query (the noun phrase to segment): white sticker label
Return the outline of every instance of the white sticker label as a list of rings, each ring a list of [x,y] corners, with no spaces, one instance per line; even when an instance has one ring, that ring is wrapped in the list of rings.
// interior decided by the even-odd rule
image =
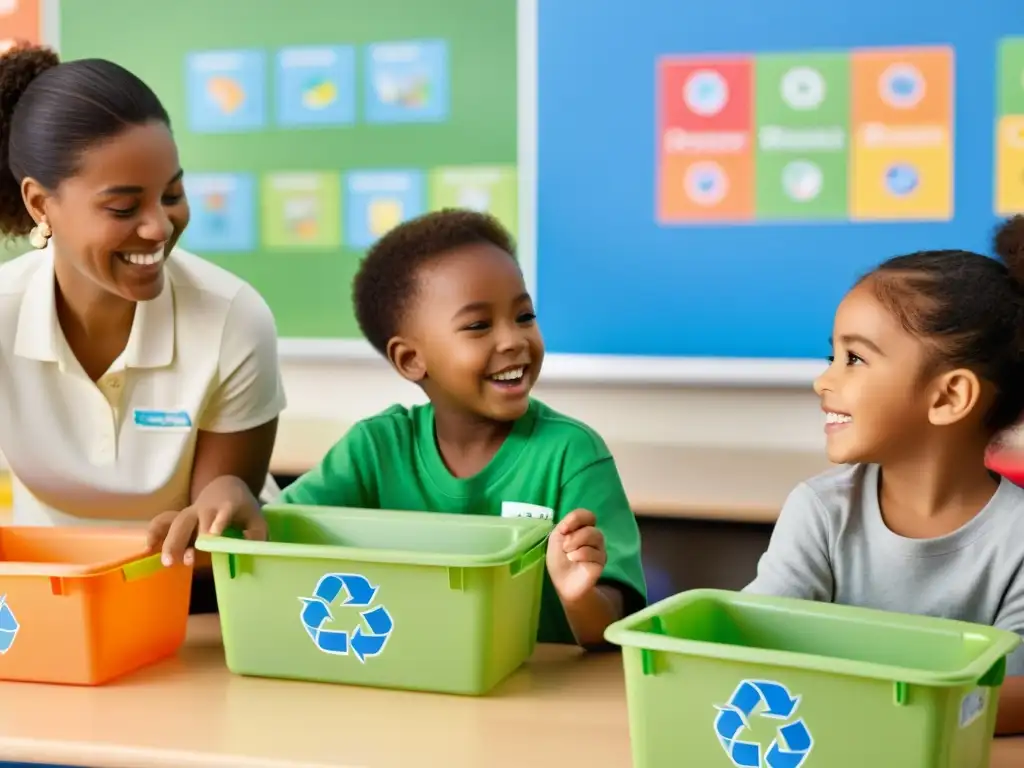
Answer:
[[[501,515],[504,518],[530,518],[552,520],[555,512],[552,508],[523,502],[517,502],[503,501]]]
[[[964,696],[961,702],[959,716],[959,724],[960,728],[966,728],[982,716],[987,711],[988,695],[988,688],[978,688],[971,691]]]

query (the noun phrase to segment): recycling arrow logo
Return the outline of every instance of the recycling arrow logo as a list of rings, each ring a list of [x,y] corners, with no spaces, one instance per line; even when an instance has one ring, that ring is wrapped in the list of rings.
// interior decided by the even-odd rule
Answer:
[[[739,768],[800,768],[809,756],[814,744],[811,734],[802,718],[795,719],[801,696],[791,696],[785,686],[777,682],[745,680],[740,683],[727,704],[716,707],[718,714],[715,720],[715,733],[733,765]],[[750,718],[760,706],[759,716],[783,722],[777,729],[775,738],[762,755],[762,745],[756,742],[742,740],[743,732],[749,728]]]
[[[0,595],[0,656],[4,655],[11,649],[19,631],[20,626],[11,609],[6,602],[6,595]]]
[[[394,627],[393,619],[383,605],[372,606],[378,590],[362,575],[333,573],[322,576],[317,584],[312,597],[298,598],[303,606],[300,614],[303,627],[319,650],[330,655],[348,655],[350,651],[361,663],[365,663],[366,658],[380,655],[386,646]],[[335,621],[330,606],[336,602],[343,591],[348,595],[341,607],[365,609],[360,611],[362,622],[351,631],[323,627]]]

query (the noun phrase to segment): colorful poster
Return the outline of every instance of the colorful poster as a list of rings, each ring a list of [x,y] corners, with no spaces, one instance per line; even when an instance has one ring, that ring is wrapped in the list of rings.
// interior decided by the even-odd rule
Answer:
[[[1024,36],[1004,39],[999,43],[997,82],[997,105],[995,190],[996,194],[995,211],[1000,217],[1024,212]]]
[[[272,173],[264,177],[262,209],[263,239],[267,247],[276,248],[309,247],[314,248],[338,248],[341,243],[341,186],[339,174],[322,172],[296,172],[292,173]]]
[[[290,127],[345,125],[352,123],[356,118],[355,77],[355,50],[351,45],[327,46],[287,47],[277,53],[277,120],[280,125]]]
[[[950,220],[953,215],[953,50],[947,47],[857,50],[851,55],[853,132],[851,194],[851,219],[858,221],[903,220]]]
[[[383,235],[402,222],[422,214],[425,210],[424,176],[420,171],[387,170],[383,171],[358,171],[348,174],[346,182],[347,234],[347,243],[350,247],[362,249],[370,246]]]
[[[185,188],[191,211],[191,220],[183,235],[182,244],[186,249],[198,252],[247,252],[255,250],[257,244],[256,221],[256,184],[252,173],[200,173],[186,175],[184,179]]]
[[[718,57],[663,57],[658,63],[658,189],[657,218],[661,224],[740,222],[947,220],[952,216],[953,117],[952,54],[951,48],[911,48]]]
[[[186,61],[186,75],[188,128],[195,133],[216,133],[257,130],[265,126],[265,54],[258,50],[194,52],[188,55]]]
[[[448,119],[449,105],[449,73],[447,45],[443,40],[375,43],[367,47],[366,78],[366,120],[371,123],[440,122]]]
[[[40,0],[0,0],[0,52],[9,48],[17,41],[23,40],[32,43],[39,43],[41,39],[41,25]]]
[[[849,97],[849,58],[841,53],[763,55],[756,58],[755,69],[755,113],[757,118],[756,181],[755,211],[758,220],[803,221],[822,219],[843,220],[847,217]]]
[[[435,210],[451,207],[468,209],[490,213],[515,235],[517,230],[518,194],[517,174],[514,166],[467,166],[463,167],[445,167],[434,169],[430,175],[430,209]]]
[[[179,0],[157,22],[149,5],[138,0],[45,0],[59,16],[60,50],[65,59],[106,57],[136,73],[158,93],[171,117],[181,161],[186,169],[194,216],[183,241],[196,253],[251,283],[273,309],[281,338],[360,341],[363,337],[352,306],[350,286],[367,246],[396,222],[429,209],[428,179],[434,169],[473,166],[514,170],[518,161],[518,46],[517,3],[473,0],[385,0],[376,4],[331,0],[246,0],[242,3]],[[245,174],[253,179],[253,249],[243,251]],[[491,186],[492,205],[505,207],[504,179]],[[349,174],[364,171],[358,193],[349,198]],[[0,248],[0,258],[30,250],[22,241],[14,249]],[[207,176],[208,189],[196,191],[197,174]]]
[[[658,217],[663,223],[726,220],[750,220],[753,215],[753,174],[752,65],[750,58],[678,59],[670,56],[659,61],[659,198]]]

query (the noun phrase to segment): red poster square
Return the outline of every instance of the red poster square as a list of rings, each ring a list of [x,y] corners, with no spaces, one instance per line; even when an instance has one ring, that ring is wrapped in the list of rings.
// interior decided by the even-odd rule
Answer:
[[[717,57],[713,58],[663,57],[658,63],[659,133],[673,127],[694,131],[746,131],[752,128],[753,102],[753,57]]]
[[[40,0],[1,0],[0,5],[0,50],[5,50],[11,43],[25,41],[31,43],[39,43],[41,38],[40,29]]]

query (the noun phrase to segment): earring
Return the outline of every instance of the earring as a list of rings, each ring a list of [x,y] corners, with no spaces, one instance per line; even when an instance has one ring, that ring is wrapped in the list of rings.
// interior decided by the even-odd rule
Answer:
[[[51,229],[47,222],[43,220],[36,225],[31,231],[29,235],[29,240],[32,246],[37,249],[41,249],[45,248],[52,233]]]

